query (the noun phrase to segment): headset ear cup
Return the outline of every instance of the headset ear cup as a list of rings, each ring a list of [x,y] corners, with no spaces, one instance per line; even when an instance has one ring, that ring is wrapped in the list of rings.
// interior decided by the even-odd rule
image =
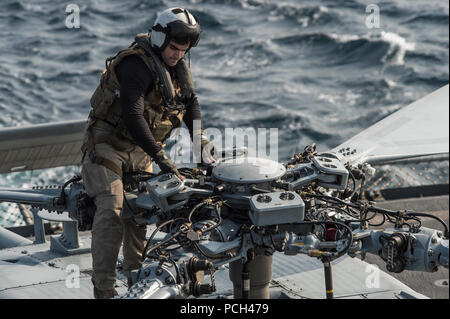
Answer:
[[[151,41],[151,46],[160,49],[165,46],[164,45],[166,40],[166,36],[163,32],[159,31],[152,30],[150,39]]]

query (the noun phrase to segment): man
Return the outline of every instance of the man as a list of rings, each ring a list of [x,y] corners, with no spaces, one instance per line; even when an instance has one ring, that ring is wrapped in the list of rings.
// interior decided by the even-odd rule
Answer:
[[[120,51],[117,55],[106,60],[106,68],[101,77],[99,85],[91,98],[92,107],[82,149],[84,155],[82,172],[83,182],[88,195],[94,199],[96,207],[92,231],[92,243],[94,298],[111,298],[118,294],[114,288],[117,258],[122,241],[124,258],[123,269],[126,276],[130,279],[130,272],[141,267],[146,229],[137,225],[128,210],[123,208],[123,186],[122,177],[124,173],[151,168],[151,158],[163,172],[170,172],[184,179],[164,151],[164,142],[177,127],[184,121],[194,142],[200,141],[203,146],[209,144],[202,130],[194,131],[193,120],[201,121],[200,108],[194,90],[189,68],[183,58],[186,52],[199,43],[200,27],[197,21],[187,10],[180,8],[172,8],[164,11],[158,17],[149,33],[137,35],[132,45],[127,49]]]

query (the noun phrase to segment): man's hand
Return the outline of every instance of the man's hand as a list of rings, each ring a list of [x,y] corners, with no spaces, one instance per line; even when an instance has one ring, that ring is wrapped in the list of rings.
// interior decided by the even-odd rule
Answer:
[[[206,139],[202,139],[201,142],[201,159],[202,163],[210,164],[216,162],[215,158],[213,156],[215,151],[215,147],[213,143]]]
[[[172,161],[169,158],[164,151],[165,150],[160,150],[156,155],[154,159],[156,163],[164,173],[172,173],[176,175],[182,180],[184,180],[184,178],[178,171],[176,167]]]

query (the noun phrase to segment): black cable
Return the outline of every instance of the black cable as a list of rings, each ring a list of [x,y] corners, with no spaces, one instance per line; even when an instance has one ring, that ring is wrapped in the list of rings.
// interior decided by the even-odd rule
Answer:
[[[352,198],[356,192],[356,182],[355,178],[349,169],[348,171],[353,183],[353,190],[350,196],[348,196],[348,198]],[[346,188],[348,187],[348,183],[350,182],[347,182],[347,184]]]
[[[360,219],[350,220],[345,222],[353,223],[358,222],[363,222],[368,221],[372,219],[377,216],[377,213],[373,212],[373,215],[368,218]],[[354,218],[355,218],[355,216],[349,215],[347,211],[341,208],[332,206],[329,206],[330,208],[339,210]]]
[[[381,214],[383,217],[383,219],[381,223],[377,224],[370,224],[369,222],[369,226],[371,226],[375,227],[380,226],[384,224],[386,220],[386,216],[385,214]]]
[[[417,217],[415,216],[423,217],[427,217],[432,218],[438,221],[444,226],[445,230],[444,237],[447,238],[448,238],[449,233],[448,232],[448,227],[446,223],[440,218],[436,216],[429,214],[425,213],[407,212],[406,215],[406,217],[412,216]]]
[[[304,196],[308,197],[312,197],[320,199],[326,201],[330,202],[334,202],[336,204],[340,204],[349,206],[355,208],[360,208],[358,205],[345,202],[344,200],[338,199],[338,198],[325,195],[313,194],[309,193],[305,193]]]
[[[158,231],[159,231],[166,225],[170,223],[172,223],[178,219],[185,219],[180,217],[178,218],[169,220],[163,223],[156,228],[151,235],[147,242],[145,247],[144,248],[142,256],[142,259],[145,260],[147,254],[147,250],[151,242],[151,241]]]
[[[146,251],[145,250],[146,254],[152,253],[151,252],[160,247],[168,243],[178,236],[183,232],[179,231],[167,239],[164,240],[151,247],[147,250]]]
[[[179,168],[178,171],[184,175],[187,176],[192,179],[196,179],[195,178],[192,172],[193,170],[189,168],[183,167],[184,168]]]
[[[414,216],[427,217],[432,218],[438,221],[443,225],[444,229],[444,238],[449,238],[449,232],[447,224],[440,218],[436,216],[429,214],[424,213],[408,212],[403,217],[407,219],[410,216]],[[397,222],[392,220],[391,217],[397,218],[401,216],[399,211],[394,211],[370,206],[365,209],[374,212],[384,214],[387,218],[389,222],[396,224]],[[321,199],[325,201],[337,203],[349,206],[350,207],[357,208],[361,209],[358,206],[330,196],[307,193],[303,195],[307,197],[312,197]]]
[[[353,242],[353,233],[351,228],[347,225],[339,222],[333,221],[308,221],[304,222],[300,222],[299,224],[333,224],[338,225],[344,227],[347,231],[349,236],[349,240],[346,246],[341,253],[338,253],[338,256],[337,254],[336,259],[342,256],[348,251],[350,247]]]
[[[412,227],[409,223],[405,222],[402,224],[402,228],[405,224],[408,228],[408,230],[406,231],[411,232]]]
[[[220,224],[222,220],[221,215],[221,208],[219,204],[217,202],[215,205],[215,209],[216,215],[218,219],[218,221],[212,226],[203,231],[203,233],[209,232],[210,231],[218,227]]]
[[[359,197],[360,199],[364,199],[365,195],[364,194],[365,178],[366,180],[365,175],[362,175],[360,186],[360,192]]]
[[[346,206],[347,210],[349,216],[356,218],[358,218],[360,214],[358,213],[360,212],[351,211],[352,208],[348,206]]]
[[[389,222],[394,224],[397,222],[395,220],[391,219],[391,216],[387,214],[383,214],[388,220]]]
[[[416,228],[419,229],[422,225],[422,223],[420,219],[416,217],[412,217],[414,218],[410,218],[418,222],[418,223],[417,227],[416,225],[413,225],[415,229]]]
[[[188,220],[191,224],[192,222],[192,216],[197,209],[207,204],[207,202],[205,201],[203,201],[199,203],[195,206],[194,207],[190,212],[188,216]]]
[[[224,257],[222,257],[212,256],[207,254],[204,252],[202,250],[199,246],[197,242],[193,242],[193,244],[198,251],[204,256],[207,258],[214,259],[219,259]]]
[[[174,222],[178,220],[188,220],[184,217],[179,217],[172,219],[172,224],[170,225],[169,232],[170,234],[172,231],[172,227]]]
[[[175,268],[176,272],[177,282],[179,284],[181,284],[181,278],[179,268],[177,264],[172,258],[168,257],[167,256],[167,260],[173,264]]]
[[[168,252],[176,250],[184,246],[182,246],[182,245],[178,243],[178,246],[173,248],[168,249],[170,248],[165,248],[165,251],[169,251]]]
[[[79,175],[75,175],[75,176],[71,178],[71,179],[64,183],[61,189],[60,197],[57,200],[56,204],[61,206],[65,206],[66,204],[66,198],[65,189],[69,184],[80,181],[83,178]]]

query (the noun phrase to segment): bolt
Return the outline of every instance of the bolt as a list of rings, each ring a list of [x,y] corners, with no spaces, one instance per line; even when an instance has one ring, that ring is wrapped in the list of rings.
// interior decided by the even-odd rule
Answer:
[[[156,273],[157,276],[160,276],[163,272],[162,268],[157,268]]]
[[[428,250],[428,256],[433,256],[434,254],[434,253],[433,249],[429,249],[431,250]]]
[[[167,277],[165,278],[165,282],[168,284],[173,284],[174,282],[173,278],[169,276],[170,277]]]
[[[438,232],[437,235],[440,239],[441,238],[443,234],[440,232]]]
[[[437,243],[437,239],[434,237],[432,237],[431,241],[433,244]]]

